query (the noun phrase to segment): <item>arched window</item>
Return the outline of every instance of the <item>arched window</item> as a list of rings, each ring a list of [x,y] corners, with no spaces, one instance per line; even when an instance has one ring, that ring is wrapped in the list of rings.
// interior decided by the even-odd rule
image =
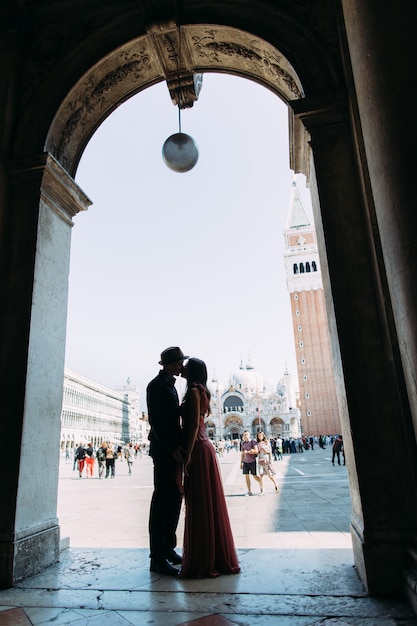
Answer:
[[[300,263],[300,273],[304,273],[305,272],[304,265],[303,263]]]
[[[225,399],[223,406],[224,410],[224,412],[228,411],[243,412],[243,401],[240,397],[232,395]]]
[[[317,266],[315,261],[313,261],[312,264],[313,271],[317,271]]]
[[[298,266],[295,262],[293,265],[293,272],[294,274],[298,274]]]
[[[310,272],[311,271],[310,264],[309,262],[306,262],[306,272]]]

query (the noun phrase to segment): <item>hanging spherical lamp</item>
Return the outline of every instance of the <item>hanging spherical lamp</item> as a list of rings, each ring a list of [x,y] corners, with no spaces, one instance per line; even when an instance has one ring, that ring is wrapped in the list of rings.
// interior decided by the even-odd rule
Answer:
[[[178,132],[168,137],[163,145],[162,152],[163,159],[165,163],[171,170],[181,173],[190,171],[196,165],[199,155],[196,143],[190,135],[182,132],[181,125],[181,108],[189,108],[198,97],[202,82],[202,74],[190,74],[184,69],[181,48],[182,36],[180,24],[178,0],[174,0],[175,4],[177,29],[178,49],[177,61],[178,73],[176,77],[172,76],[167,81],[168,87],[171,93],[171,97],[178,107]]]
[[[196,143],[192,137],[185,133],[179,132],[168,137],[163,146],[162,153],[165,164],[172,170],[176,172],[183,173],[192,169],[197,162],[199,154]]]

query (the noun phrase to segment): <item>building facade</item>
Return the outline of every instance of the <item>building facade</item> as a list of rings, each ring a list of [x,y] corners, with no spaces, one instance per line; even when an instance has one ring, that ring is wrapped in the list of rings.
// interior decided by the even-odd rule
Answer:
[[[341,432],[341,423],[335,383],[328,323],[315,228],[305,210],[295,182],[293,183],[290,206],[285,234],[286,251],[284,255],[288,289],[290,296],[299,384],[302,430],[304,435],[333,435]]]
[[[130,379],[128,378],[125,385],[121,386],[115,386],[113,390],[123,395],[124,399],[129,403],[130,410],[129,423],[129,440],[133,443],[147,444],[148,440],[149,426],[147,414],[144,412],[140,411],[140,396],[138,386],[132,385]]]
[[[265,385],[261,375],[251,364],[245,365],[241,362],[239,370],[231,376],[228,386],[221,387],[216,379],[212,379],[211,394],[211,414],[206,420],[206,431],[211,440],[240,438],[246,429],[254,436],[261,429],[267,437],[298,438],[301,434],[300,412],[297,406],[297,392],[294,380],[287,370],[275,386]]]
[[[97,448],[103,440],[116,444],[122,444],[130,442],[137,443],[146,441],[148,425],[146,417],[139,412],[139,392],[137,387],[131,386],[129,380],[126,386],[113,389],[100,384],[70,369],[65,368],[61,417],[61,432],[60,443],[61,451],[74,448],[77,444],[90,442]]]

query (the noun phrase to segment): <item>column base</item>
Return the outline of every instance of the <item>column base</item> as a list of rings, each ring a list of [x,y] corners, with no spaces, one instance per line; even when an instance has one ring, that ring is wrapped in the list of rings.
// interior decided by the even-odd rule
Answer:
[[[409,554],[410,564],[405,570],[403,574],[405,595],[410,606],[417,616],[417,547],[414,546],[409,549]]]
[[[408,550],[411,538],[409,532],[377,532],[372,538],[366,537],[359,525],[352,519],[350,528],[351,532],[355,565],[361,580],[370,596],[378,597],[399,598],[404,597],[403,572],[410,559]]]
[[[18,582],[43,570],[59,560],[60,548],[60,529],[58,524],[54,523],[53,525],[39,529],[31,529],[22,533],[15,533],[9,542],[6,537],[0,539],[0,589],[7,589],[14,586]]]

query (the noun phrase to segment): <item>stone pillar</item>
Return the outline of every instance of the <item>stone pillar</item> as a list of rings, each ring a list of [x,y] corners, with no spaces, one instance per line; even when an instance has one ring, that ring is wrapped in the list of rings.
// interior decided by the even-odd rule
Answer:
[[[2,476],[2,505],[0,509],[0,587],[5,588],[57,561],[59,554],[59,527],[56,515],[59,459],[60,423],[63,388],[68,282],[72,217],[91,203],[56,160],[46,153],[24,162],[11,164],[8,170],[7,206],[2,217],[2,298],[3,310],[0,373],[3,388],[1,436],[2,444],[2,462],[7,469]]]
[[[407,546],[416,517],[413,446],[408,445],[410,434],[410,414],[401,371],[398,367],[398,352],[390,321],[392,315],[381,254],[378,230],[364,193],[346,94],[331,95],[326,101],[299,100],[291,103],[294,112],[303,122],[310,134],[314,165],[313,186],[317,185],[317,202],[313,202],[321,259],[335,370],[352,499],[352,513],[351,528],[356,566],[366,588],[371,595],[397,595],[401,593],[401,573],[407,560]]]
[[[415,122],[415,60],[417,56],[417,40],[415,36],[415,25],[417,21],[417,4],[412,0],[406,0],[400,4],[388,2],[369,3],[358,0],[342,0],[343,12],[352,78],[356,94],[365,154],[369,173],[369,183],[375,205],[375,215],[378,226],[392,306],[392,314],[404,376],[404,381],[413,419],[402,424],[400,411],[393,412],[392,419],[396,424],[396,432],[391,442],[389,463],[390,475],[397,479],[397,499],[393,501],[385,495],[390,507],[395,507],[399,498],[406,498],[410,510],[406,519],[410,533],[409,561],[404,577],[406,594],[417,613],[417,480],[416,476],[417,396],[417,229],[415,175],[415,159],[411,156],[417,137]],[[391,457],[393,446],[399,448],[404,456],[403,463],[393,465]]]
[[[415,34],[415,26],[417,22],[417,4],[412,0],[407,0],[399,4],[387,2],[369,3],[358,0],[342,1],[351,64],[371,185],[390,291],[393,295],[392,304],[409,397],[414,419],[414,429],[417,437],[417,327],[416,314],[417,292],[417,231],[415,173],[415,159],[410,155],[417,138],[417,132],[414,124],[415,108],[415,61],[417,57],[417,40]]]

